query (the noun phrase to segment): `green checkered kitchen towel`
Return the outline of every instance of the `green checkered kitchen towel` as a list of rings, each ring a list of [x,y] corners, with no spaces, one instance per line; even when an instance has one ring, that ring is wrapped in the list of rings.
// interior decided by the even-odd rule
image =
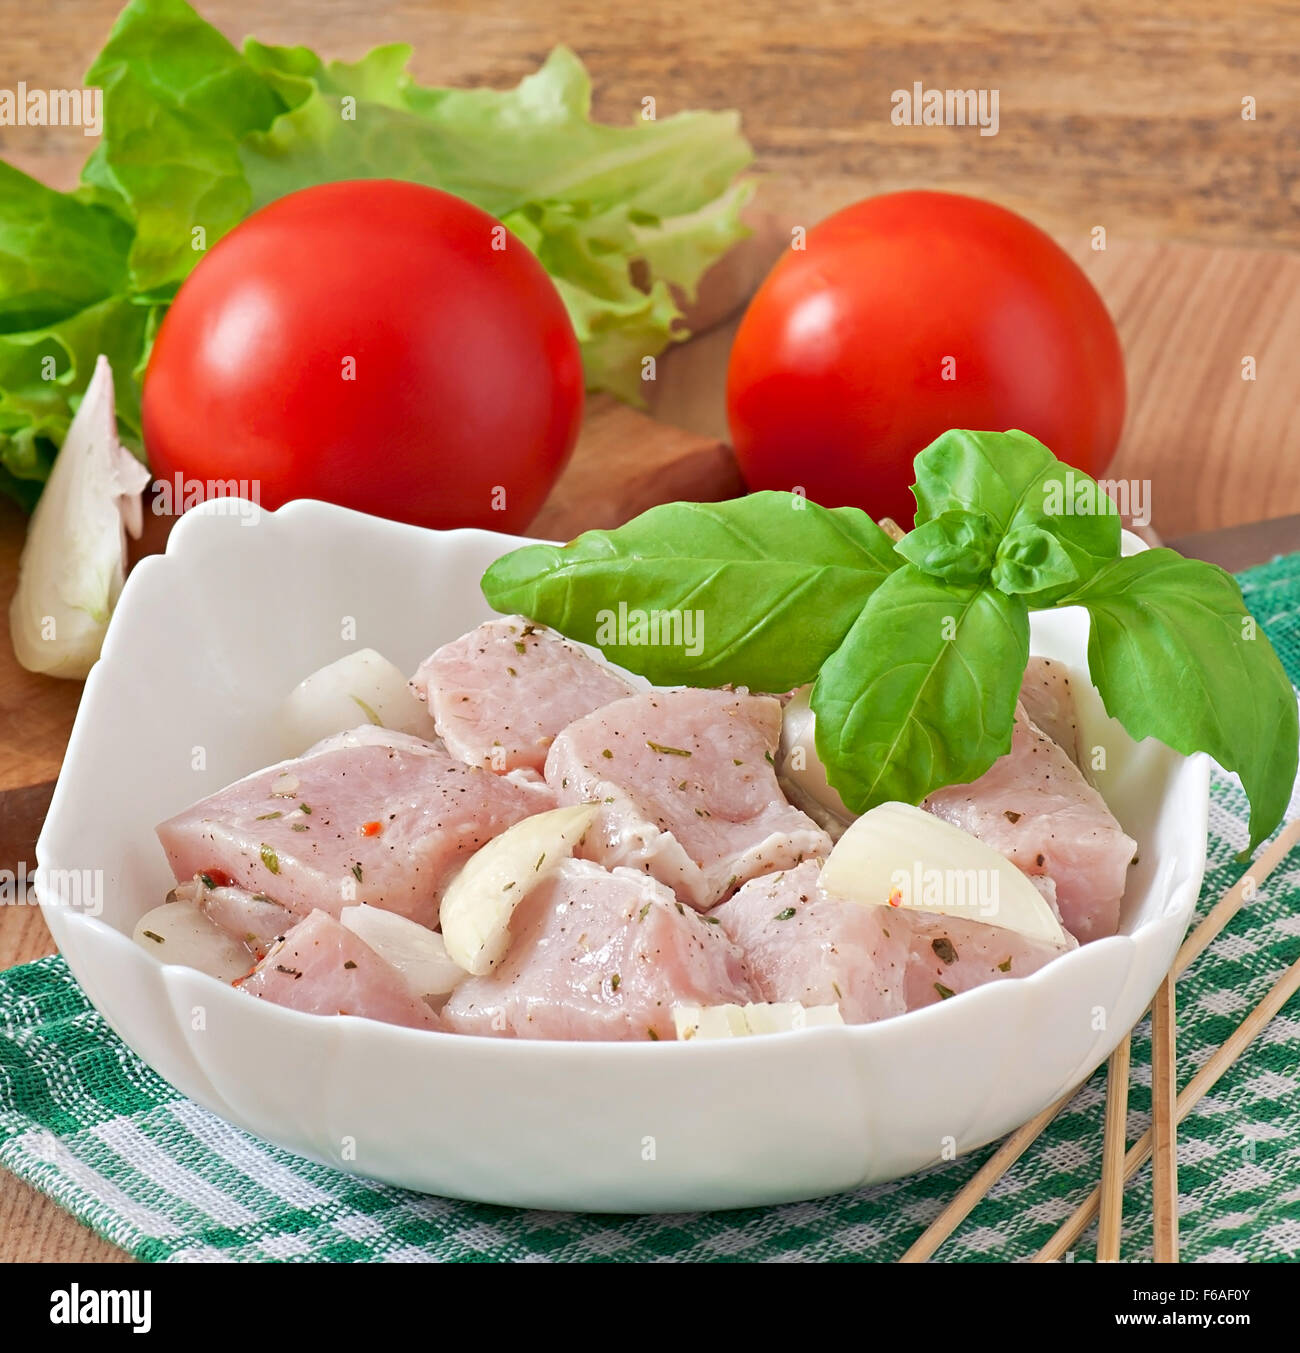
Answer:
[[[794,1206],[710,1214],[616,1218],[521,1211],[448,1201],[362,1180],[261,1143],[183,1098],[128,1050],[92,1009],[60,958],[47,958],[0,975],[0,1164],[43,1191],[105,1237],[145,1260],[890,1260],[897,1257],[981,1164],[992,1148],[896,1182]],[[1293,1260],[1300,1256],[1300,1011],[1293,1000],[1180,1127],[1181,1242],[1185,1260]],[[1098,1182],[1105,1074],[1099,1071],[939,1252],[939,1258],[962,1261],[1022,1259],[1033,1253]],[[1180,983],[1180,1084],[1200,1067],[1300,951],[1300,856],[1296,851]],[[1298,553],[1241,576],[1245,594],[1296,681],[1300,678],[1300,557]],[[1212,789],[1209,864],[1200,906],[1202,914],[1243,871],[1233,858],[1246,842],[1246,802],[1234,779],[1216,774]],[[1151,1256],[1149,1174],[1131,1184],[1123,1253],[1134,1260]],[[1134,1038],[1130,1138],[1149,1125],[1149,1044],[1145,1025]],[[1087,1237],[1077,1258],[1092,1257]]]

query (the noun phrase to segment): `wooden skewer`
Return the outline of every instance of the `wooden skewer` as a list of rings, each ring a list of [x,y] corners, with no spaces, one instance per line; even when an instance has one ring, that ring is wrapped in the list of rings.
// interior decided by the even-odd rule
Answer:
[[[1126,1035],[1109,1059],[1107,1071],[1107,1096],[1102,1163],[1099,1235],[1096,1258],[1098,1262],[1116,1262],[1120,1257],[1124,1181],[1122,1167],[1127,1145],[1127,1118],[1130,1065],[1131,1037]]]
[[[1179,1123],[1211,1088],[1300,988],[1300,959],[1288,968],[1268,993],[1225,1042],[1191,1079],[1177,1098],[1175,1118]],[[1034,1258],[1033,1262],[1051,1262],[1061,1258],[1083,1233],[1097,1212],[1100,1202],[1100,1189],[1096,1189]],[[1124,1161],[1124,1179],[1129,1179],[1152,1155],[1152,1133],[1149,1129],[1129,1150]]]
[[[1215,906],[1180,947],[1171,970],[1174,977],[1178,978],[1218,935],[1236,914],[1247,899],[1247,893],[1251,897],[1300,841],[1300,817],[1286,825],[1277,837]]]
[[[1160,1264],[1179,1262],[1178,1217],[1177,1148],[1175,1108],[1177,1097],[1176,1021],[1174,981],[1212,940],[1211,930],[1221,930],[1263,880],[1283,861],[1300,838],[1300,818],[1288,824],[1257,862],[1220,901],[1178,952],[1170,977],[1161,986],[1151,1008],[1153,1184],[1153,1259]]]
[[[902,1257],[899,1262],[922,1262],[931,1257],[997,1181],[1033,1143],[1082,1087],[1082,1081],[1034,1118],[1011,1134]],[[1172,977],[1179,977],[1235,916],[1245,902],[1272,873],[1300,840],[1300,818],[1290,823],[1214,907],[1182,944],[1171,968]]]
[[[1153,1196],[1154,1262],[1161,1263],[1178,1263],[1178,1195],[1176,1115],[1177,1109],[1176,1018],[1173,975],[1163,981],[1153,1002],[1151,1023],[1152,1089]]]

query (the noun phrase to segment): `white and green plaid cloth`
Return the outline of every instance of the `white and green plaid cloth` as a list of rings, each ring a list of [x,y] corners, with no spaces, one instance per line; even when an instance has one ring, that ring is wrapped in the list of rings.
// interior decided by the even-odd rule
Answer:
[[[47,958],[0,975],[0,1164],[47,1194],[105,1237],[145,1260],[262,1260],[400,1261],[589,1260],[792,1261],[897,1259],[993,1149],[895,1182],[803,1204],[725,1213],[620,1218],[522,1211],[448,1201],[362,1180],[262,1143],[183,1098],[128,1050],[91,1007],[60,958]],[[1184,1260],[1294,1260],[1300,1257],[1300,1009],[1294,1000],[1180,1126],[1181,1245]],[[959,1261],[1017,1260],[1032,1254],[1098,1182],[1105,1074],[1099,1071],[941,1249],[938,1258]],[[1179,1083],[1201,1066],[1300,951],[1300,855],[1295,851],[1179,983]],[[1296,681],[1300,673],[1300,554],[1242,575],[1243,590]],[[1201,914],[1241,875],[1233,856],[1245,844],[1246,803],[1234,780],[1216,774],[1212,790],[1209,857]],[[1149,1171],[1130,1184],[1123,1251],[1128,1259],[1150,1258]],[[1146,1025],[1134,1037],[1129,1139],[1147,1128],[1150,1080]],[[1089,1236],[1076,1257],[1092,1259]]]

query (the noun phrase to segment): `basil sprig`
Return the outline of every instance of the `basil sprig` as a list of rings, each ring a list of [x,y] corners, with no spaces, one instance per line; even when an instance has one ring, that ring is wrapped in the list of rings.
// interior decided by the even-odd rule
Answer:
[[[481,583],[489,603],[500,612],[524,614],[577,640],[596,645],[613,661],[660,684],[720,685],[729,682],[777,692],[810,682],[847,635],[874,590],[901,563],[890,539],[866,513],[852,508],[827,509],[791,493],[763,492],[721,504],[676,502],[652,508],[616,530],[591,530],[565,546],[529,545],[496,560]],[[680,617],[683,640],[687,613],[702,627],[703,651],[691,654],[692,643],[662,643],[665,627],[676,638],[670,617]],[[662,620],[651,630],[647,620],[656,612]]]
[[[997,562],[1002,565],[1001,591],[1019,591],[1033,610],[1050,606],[1077,584],[1092,576],[1102,564],[1119,556],[1121,526],[1114,504],[1090,477],[1063,464],[1040,442],[1019,430],[1000,433],[952,429],[920,453],[913,464],[918,479],[913,491],[918,503],[915,526],[919,529],[950,510],[984,514],[992,523],[997,537]],[[1008,586],[1019,562],[1034,555],[1034,540],[1046,552],[1035,573],[1018,577],[1015,586]],[[1057,544],[1059,552],[1041,543],[1045,534]],[[1061,556],[1070,561],[1073,571],[1066,575]]]
[[[1285,812],[1295,778],[1300,740],[1295,693],[1268,639],[1257,629],[1230,574],[1163,549],[1121,558],[1119,514],[1094,479],[1058,461],[1045,446],[1023,432],[947,432],[916,457],[916,525],[896,545],[858,508],[824,509],[796,494],[766,492],[721,504],[676,503],[652,509],[619,529],[588,532],[564,546],[528,545],[496,561],[483,577],[483,593],[496,610],[525,614],[573,638],[597,645],[614,661],[661,684],[713,685],[729,682],[777,692],[811,681],[817,748],[831,783],[856,813],[888,800],[918,803],[936,789],[976,779],[1010,748],[1017,697],[1028,658],[1029,611],[1078,604],[1091,614],[1088,667],[1107,709],[1136,738],[1154,736],[1182,753],[1202,751],[1239,775],[1250,802],[1250,850],[1271,833]]]

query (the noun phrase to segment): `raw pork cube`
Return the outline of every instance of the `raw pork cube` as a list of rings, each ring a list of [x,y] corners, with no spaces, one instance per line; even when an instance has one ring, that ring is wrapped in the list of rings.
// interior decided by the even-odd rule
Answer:
[[[1017,713],[1011,750],[974,782],[936,791],[921,806],[966,831],[1002,853],[1029,875],[1046,874],[1055,882],[1056,900],[1064,926],[1082,943],[1117,932],[1128,870],[1136,851],[1136,842],[1126,835],[1096,789],[1088,783],[1066,752],[1030,721],[1021,708]]]
[[[318,909],[296,924],[283,939],[277,942],[249,975],[234,984],[252,996],[307,1013],[327,1015],[348,1014],[416,1028],[437,1029],[438,1020],[428,1005],[409,988],[401,973],[332,916]]]
[[[252,774],[185,810],[156,828],[176,878],[186,880],[205,873],[216,885],[232,885],[265,896],[301,917],[318,908],[336,916],[343,906],[362,902],[392,910],[430,927],[436,926],[440,892],[468,855],[515,822],[551,805],[550,792],[468,766],[430,746],[364,740],[351,744],[331,738],[325,748]]]
[[[1081,765],[1077,715],[1069,670],[1060,662],[1034,655],[1028,661],[1020,693],[1020,700],[1026,715],[1039,730],[1059,745],[1076,765]]]
[[[418,696],[429,703],[438,733],[455,756],[498,773],[523,768],[541,772],[553,739],[568,723],[630,693],[635,689],[615,668],[593,659],[554,632],[517,616],[488,622],[434,652],[420,667],[410,683]]]
[[[668,889],[642,874],[623,868],[610,872],[586,860],[568,860],[523,899],[512,918],[510,948],[501,963],[488,976],[469,978],[453,991],[441,1013],[446,1028],[464,1033],[532,1038],[599,1040],[603,1041],[673,1039],[676,1035],[672,1011],[675,1004],[745,1003],[752,998],[740,952],[721,929],[676,900]]]
[[[993,980],[1027,975],[1067,950],[974,919],[945,917],[898,906],[866,905],[830,897],[819,889],[820,862],[810,861],[788,872],[753,880],[711,914],[743,951],[750,976],[762,999],[773,1002],[798,1001],[805,1005],[838,1005],[846,1024],[871,1022],[925,1006]]]
[[[963,917],[953,917],[897,908],[892,910],[893,917],[902,913],[904,931],[909,950],[904,995],[906,1009],[915,1010],[1003,977],[1027,976],[1078,944],[1061,946],[1030,938],[1011,930]]]
[[[795,1001],[807,1006],[837,1005],[846,1023],[867,1023],[903,1013],[908,948],[903,927],[894,925],[894,910],[848,902],[825,895],[818,886],[821,863],[812,859],[790,870],[752,880],[710,914],[740,947],[759,999],[776,1002]]]
[[[562,803],[595,802],[602,807],[582,852],[610,868],[624,866],[643,870],[674,890],[681,900],[705,910],[750,878],[829,853],[832,844],[825,831],[786,801],[777,784],[773,761],[781,726],[781,707],[777,699],[727,690],[689,689],[651,691],[618,700],[571,724],[557,737],[546,762],[546,780]]]

